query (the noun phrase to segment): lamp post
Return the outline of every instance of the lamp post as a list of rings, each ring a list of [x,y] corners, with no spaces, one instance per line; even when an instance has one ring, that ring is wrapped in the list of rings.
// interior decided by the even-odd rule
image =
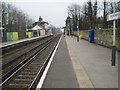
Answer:
[[[1,23],[0,28],[1,32],[0,30],[1,36],[2,39],[3,37],[3,29],[5,29],[1,26],[3,26],[3,19],[5,18],[3,18],[5,14],[7,14],[2,8],[1,10],[2,12],[0,16],[1,20],[0,21]]]
[[[68,25],[69,35],[70,37],[71,33],[70,34],[71,31],[71,18],[69,17]]]
[[[3,37],[2,34],[2,13],[0,15],[0,27],[1,39]],[[2,7],[0,11],[2,12],[2,11]]]
[[[67,27],[69,31],[69,37],[70,35],[70,30],[71,26],[70,28],[71,23],[71,19],[69,15],[67,18],[68,22],[67,20],[67,25],[68,23]]]
[[[79,37],[79,18],[78,16],[77,28],[77,34]]]
[[[72,18],[71,20],[71,33],[73,37],[73,27]]]
[[[114,19],[113,24],[113,38],[112,51],[112,66],[115,66],[116,56],[116,23]],[[113,5],[113,13],[115,13],[115,0],[114,0]]]
[[[120,12],[115,12],[115,0],[114,0],[113,5],[113,13],[107,16],[107,21],[113,21],[113,37],[112,50],[112,55],[111,59],[112,63],[112,66],[115,66],[116,58],[116,24],[115,20],[116,20],[120,19]]]
[[[70,16],[69,25],[69,37],[71,34],[71,18]]]
[[[77,42],[79,42],[79,18],[78,16],[77,25]]]

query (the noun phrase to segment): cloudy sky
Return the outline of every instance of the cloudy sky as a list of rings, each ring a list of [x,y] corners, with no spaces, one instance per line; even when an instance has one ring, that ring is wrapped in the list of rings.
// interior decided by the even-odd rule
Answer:
[[[67,7],[72,4],[75,3],[82,5],[85,2],[89,0],[3,0],[1,1],[7,2],[13,5],[19,9],[20,10],[24,11],[26,13],[32,18],[36,21],[38,21],[39,16],[42,16],[43,19],[51,24],[55,25],[57,27],[63,27],[65,24],[65,20],[67,16]],[[102,0],[98,1],[100,2]]]
[[[67,8],[70,4],[74,3],[81,4],[82,2],[82,0],[3,0],[4,2],[8,2],[16,7],[21,10],[28,14],[28,15],[36,21],[38,21],[39,16],[43,16],[41,17],[45,20],[43,21],[47,21],[51,24],[55,25],[57,27],[63,27],[65,24],[65,20],[67,16]]]

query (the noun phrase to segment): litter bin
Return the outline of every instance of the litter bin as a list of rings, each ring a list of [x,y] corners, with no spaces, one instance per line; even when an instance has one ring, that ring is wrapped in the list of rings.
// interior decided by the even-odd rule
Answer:
[[[89,33],[89,41],[90,43],[94,43],[94,30],[90,30]]]

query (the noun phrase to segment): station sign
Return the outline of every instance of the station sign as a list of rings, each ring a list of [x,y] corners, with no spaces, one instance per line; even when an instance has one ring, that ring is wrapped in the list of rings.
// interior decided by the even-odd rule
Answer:
[[[106,16],[108,22],[109,21],[116,20],[120,19],[120,12],[115,12],[117,13],[113,13],[111,14]]]

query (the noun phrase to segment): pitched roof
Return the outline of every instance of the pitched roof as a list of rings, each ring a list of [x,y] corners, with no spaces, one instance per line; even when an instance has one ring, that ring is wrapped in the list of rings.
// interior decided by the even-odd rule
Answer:
[[[42,29],[39,25],[35,25],[32,29],[33,30],[42,30]]]

